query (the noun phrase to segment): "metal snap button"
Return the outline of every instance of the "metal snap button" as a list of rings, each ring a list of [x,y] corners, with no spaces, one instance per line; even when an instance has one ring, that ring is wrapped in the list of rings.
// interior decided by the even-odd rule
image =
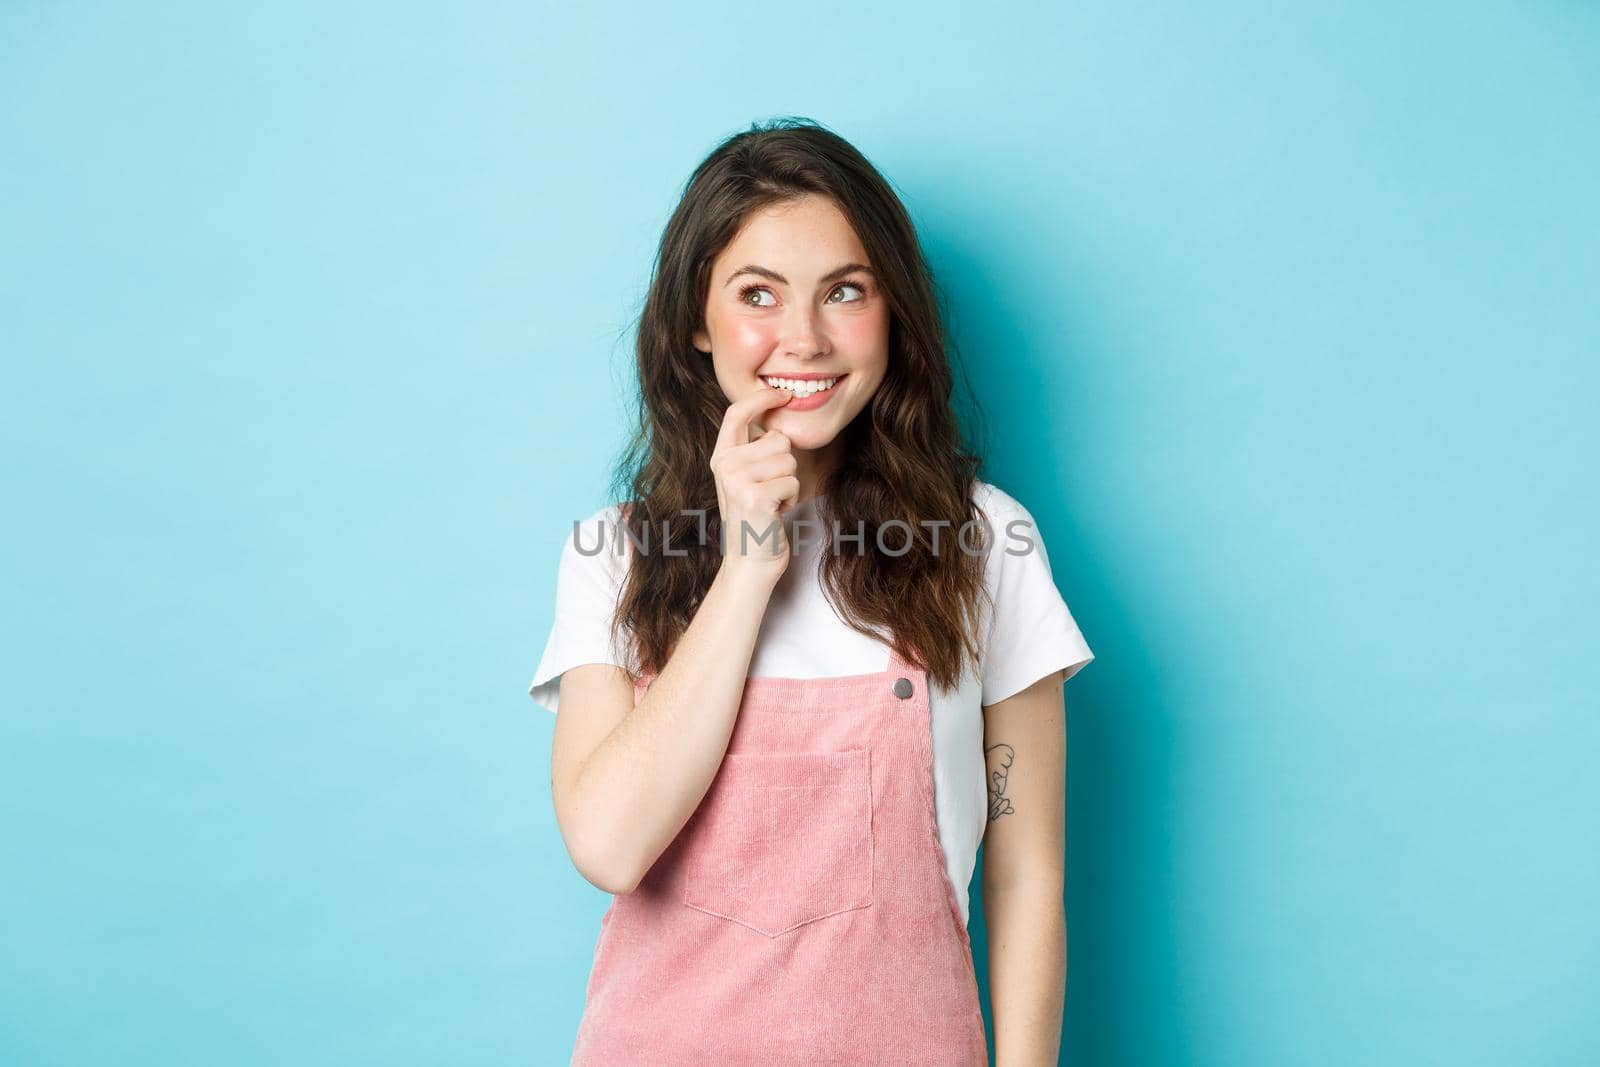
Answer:
[[[909,679],[903,677],[896,680],[893,685],[893,692],[896,697],[903,700],[908,699],[913,695],[914,689],[913,685]]]

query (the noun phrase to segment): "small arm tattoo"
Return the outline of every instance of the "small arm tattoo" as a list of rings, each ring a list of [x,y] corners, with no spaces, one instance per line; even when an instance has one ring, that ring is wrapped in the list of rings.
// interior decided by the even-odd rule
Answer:
[[[989,821],[993,822],[1003,815],[1015,812],[1010,798],[1004,794],[1010,769],[1014,759],[1015,752],[1011,745],[1001,743],[986,748],[986,757],[988,769],[989,809]]]

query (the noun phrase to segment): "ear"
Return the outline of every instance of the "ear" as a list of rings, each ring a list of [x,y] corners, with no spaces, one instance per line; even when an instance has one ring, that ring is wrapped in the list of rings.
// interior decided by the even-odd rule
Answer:
[[[695,349],[705,355],[710,355],[711,351],[711,346],[708,333],[703,329],[696,329],[692,336],[692,343]]]

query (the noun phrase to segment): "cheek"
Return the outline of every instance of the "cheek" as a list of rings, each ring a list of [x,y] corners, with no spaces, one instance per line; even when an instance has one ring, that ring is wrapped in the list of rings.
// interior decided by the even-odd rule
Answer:
[[[835,345],[842,350],[851,353],[854,366],[864,377],[882,373],[887,363],[888,336],[886,322],[882,316],[864,316],[848,320],[841,324],[835,333]]]
[[[862,361],[857,368],[856,373],[864,383],[870,383],[873,388],[885,377],[888,363],[887,354],[880,354],[874,358]]]
[[[725,324],[720,341],[734,362],[744,366],[753,371],[765,360],[777,342],[776,332],[773,326],[749,319],[743,320],[736,319]]]
[[[849,407],[852,415],[867,406],[882,384],[884,373],[880,367],[869,370],[858,370],[851,376],[857,379],[857,386],[853,393]]]
[[[725,392],[734,398],[747,392],[750,382],[767,359],[775,343],[769,332],[754,323],[723,323],[713,339],[713,358],[717,377]]]

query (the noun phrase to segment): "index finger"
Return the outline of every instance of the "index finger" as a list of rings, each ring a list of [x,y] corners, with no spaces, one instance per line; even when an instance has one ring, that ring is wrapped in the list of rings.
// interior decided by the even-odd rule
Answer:
[[[714,452],[750,442],[749,427],[759,414],[787,403],[794,395],[786,390],[763,386],[760,390],[731,404],[724,415]]]

